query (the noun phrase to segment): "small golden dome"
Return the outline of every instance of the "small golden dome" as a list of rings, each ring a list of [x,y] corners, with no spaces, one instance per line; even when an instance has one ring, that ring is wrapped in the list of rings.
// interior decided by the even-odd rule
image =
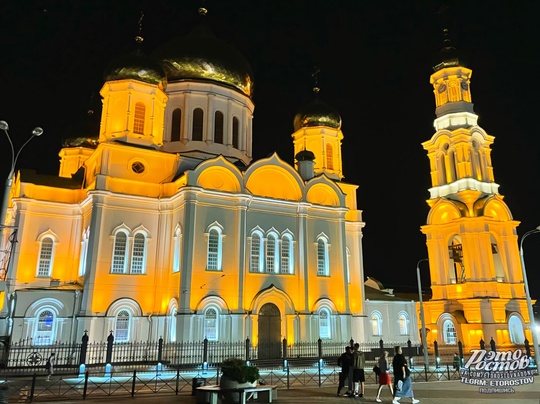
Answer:
[[[304,127],[324,126],[340,130],[342,121],[339,113],[333,108],[317,99],[315,101],[301,108],[294,118],[294,130],[296,131]]]

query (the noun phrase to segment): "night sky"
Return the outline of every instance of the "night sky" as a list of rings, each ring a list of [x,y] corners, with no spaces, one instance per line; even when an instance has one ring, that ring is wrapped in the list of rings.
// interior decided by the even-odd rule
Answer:
[[[443,26],[449,29],[451,39],[472,72],[471,91],[480,126],[496,139],[491,149],[495,178],[518,225],[519,236],[540,225],[539,196],[540,171],[539,158],[540,134],[535,124],[540,111],[537,83],[540,66],[536,5],[534,1],[451,2],[450,8],[436,1],[284,0],[207,0],[208,19],[217,36],[235,45],[249,60],[255,74],[254,160],[275,152],[286,161],[293,164],[292,132],[294,114],[312,99],[313,72],[319,68],[320,99],[338,110],[342,115],[344,180],[358,185],[358,204],[366,224],[363,241],[365,277],[372,276],[398,291],[416,291],[416,263],[427,256],[424,235],[419,231],[428,215],[429,161],[421,143],[430,139],[434,132],[435,103],[429,78],[441,47]],[[94,125],[99,122],[101,107],[99,91],[103,83],[103,72],[111,58],[132,48],[139,29],[139,20],[143,12],[142,33],[147,54],[172,38],[185,35],[197,23],[197,8],[204,2],[193,0],[35,1],[3,0],[0,5],[0,119],[8,122],[16,148],[24,142],[35,126],[42,126],[45,134],[29,143],[19,157],[17,168],[29,168],[45,174],[58,173],[58,154],[64,138],[94,134],[80,132],[89,127],[87,110],[94,110]],[[540,234],[528,237],[524,247],[532,298],[540,298]],[[10,155],[5,135],[0,132],[0,181],[8,175]],[[423,285],[429,285],[428,268],[423,268]]]

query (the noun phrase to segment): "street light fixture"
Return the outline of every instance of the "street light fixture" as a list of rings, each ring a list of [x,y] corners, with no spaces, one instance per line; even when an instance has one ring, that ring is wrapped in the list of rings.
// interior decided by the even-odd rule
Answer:
[[[524,240],[530,235],[536,233],[540,233],[540,226],[537,226],[536,228],[525,233],[522,237],[520,243],[520,251],[522,272],[529,314],[530,326],[534,349],[535,355],[535,362],[537,369],[540,369],[539,364],[539,360],[540,356],[538,351],[539,349],[538,341],[536,331],[535,319],[529,289],[526,271],[524,259],[523,244]]]
[[[23,148],[35,137],[41,136],[43,134],[43,130],[41,127],[37,127],[32,130],[32,134],[20,148],[15,153],[15,149],[13,143],[9,134],[9,126],[6,121],[0,120],[0,130],[3,130],[8,140],[10,146],[11,154],[11,164],[9,173],[5,183],[3,198],[0,213],[0,228],[5,225],[5,217],[7,212],[8,204],[9,197],[13,181],[13,177],[15,172],[15,167],[19,156]]]
[[[424,261],[429,261],[425,258],[418,261],[416,268],[417,272],[417,277],[419,297],[420,312],[421,324],[422,342],[424,359],[424,368],[427,369],[429,365],[428,349],[427,344],[426,328],[425,321],[423,303],[422,294],[422,290],[420,272],[420,263]]]

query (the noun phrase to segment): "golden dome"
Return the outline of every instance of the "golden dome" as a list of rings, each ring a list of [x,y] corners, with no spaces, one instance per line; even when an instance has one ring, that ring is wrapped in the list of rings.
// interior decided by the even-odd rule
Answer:
[[[301,108],[294,118],[294,130],[296,131],[304,127],[324,126],[340,130],[342,121],[339,113],[333,108],[317,99],[313,102]]]
[[[213,81],[233,87],[250,98],[253,93],[253,75],[251,67],[242,54],[229,44],[215,37],[206,23],[204,22],[187,35],[173,40],[156,50],[154,54],[155,58],[161,60],[169,82],[188,80]]]
[[[159,62],[145,55],[139,47],[135,51],[120,55],[112,61],[105,70],[104,81],[111,81],[127,79],[132,79],[159,86],[163,90],[166,88],[167,80],[165,72]],[[136,37],[139,44],[142,42],[142,37]]]

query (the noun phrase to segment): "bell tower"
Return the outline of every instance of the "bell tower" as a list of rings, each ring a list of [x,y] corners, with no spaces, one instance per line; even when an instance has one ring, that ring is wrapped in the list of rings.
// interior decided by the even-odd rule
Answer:
[[[467,347],[478,347],[480,340],[489,341],[492,337],[498,346],[523,344],[525,339],[532,340],[518,246],[517,227],[520,223],[514,219],[499,190],[499,186],[495,181],[490,150],[495,138],[478,125],[478,117],[474,112],[471,91],[472,70],[466,67],[449,39],[448,30],[444,30],[444,42],[440,56],[441,62],[435,65],[430,81],[433,87],[436,105],[433,137],[422,144],[429,157],[431,180],[430,197],[427,201],[430,208],[426,224],[420,228],[426,236],[431,278],[432,298],[424,304],[426,311],[426,326],[430,331],[427,342],[437,341],[440,347],[456,345],[459,340]]]

